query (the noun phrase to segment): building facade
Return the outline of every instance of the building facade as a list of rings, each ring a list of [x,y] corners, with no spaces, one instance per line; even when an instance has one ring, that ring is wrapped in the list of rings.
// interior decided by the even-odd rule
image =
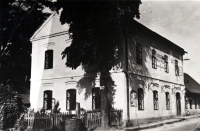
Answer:
[[[126,38],[123,43],[124,51],[123,58],[121,61],[123,67],[119,70],[112,69],[111,74],[112,78],[115,82],[115,92],[113,108],[123,109],[123,121],[130,121],[133,125],[149,122],[156,120],[165,119],[179,115],[183,115],[185,111],[184,93],[185,89],[183,77],[183,56],[185,52],[184,50],[168,40],[135,21],[134,25],[132,34],[126,34]],[[60,25],[58,14],[52,14],[40,28],[35,33],[31,38],[32,46],[32,58],[31,81],[30,101],[32,106],[35,110],[43,108],[49,110],[53,108],[55,101],[59,101],[61,110],[62,112],[75,111],[76,105],[75,103],[80,103],[80,107],[86,110],[90,110],[101,109],[100,99],[101,100],[100,90],[101,90],[99,77],[99,73],[95,71],[95,67],[88,67],[87,71],[80,67],[75,70],[65,67],[66,58],[62,59],[61,54],[65,47],[70,46],[70,40],[68,34],[68,24]]]
[[[200,113],[200,84],[194,80],[191,76],[186,73],[184,73],[184,81],[186,90],[185,95],[185,111],[187,115],[191,115],[198,114]]]

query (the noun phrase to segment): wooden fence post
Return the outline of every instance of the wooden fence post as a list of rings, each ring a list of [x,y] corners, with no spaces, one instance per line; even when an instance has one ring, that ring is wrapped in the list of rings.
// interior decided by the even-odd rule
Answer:
[[[76,102],[76,117],[79,118],[80,118],[80,103]]]

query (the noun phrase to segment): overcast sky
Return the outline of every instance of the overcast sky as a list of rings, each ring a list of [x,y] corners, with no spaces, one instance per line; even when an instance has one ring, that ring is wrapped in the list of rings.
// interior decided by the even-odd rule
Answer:
[[[169,0],[156,0],[152,1],[142,0],[142,3],[140,7],[141,18],[138,21],[155,32],[166,38],[184,49],[184,50],[189,53],[184,55],[184,59],[189,57],[190,61],[184,61],[184,72],[189,74],[191,76],[199,83],[200,83],[200,1],[187,1],[179,0],[175,1]]]

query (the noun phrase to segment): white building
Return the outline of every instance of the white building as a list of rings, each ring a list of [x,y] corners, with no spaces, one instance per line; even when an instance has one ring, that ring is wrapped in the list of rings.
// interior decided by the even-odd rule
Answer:
[[[118,109],[123,109],[123,120],[130,120],[134,125],[137,123],[144,123],[160,119],[165,119],[184,114],[185,113],[184,92],[185,88],[183,78],[183,56],[185,52],[183,49],[135,21],[135,28],[136,33],[127,35],[128,36],[127,43],[122,43],[123,45],[128,44],[128,51],[124,53],[124,60],[121,60],[126,63],[125,57],[128,53],[128,75],[124,72],[125,68],[119,71],[113,72],[111,70],[111,75],[116,85],[116,91],[114,99],[115,104],[113,106]],[[59,16],[53,13],[35,33],[31,38],[32,46],[32,59],[31,82],[31,86],[30,97],[31,107],[37,110],[42,108],[51,109],[55,100],[60,102],[61,111],[64,112],[71,110],[75,110],[75,103],[79,101],[81,109],[90,110],[100,108],[100,97],[99,93],[100,87],[98,75],[91,72],[86,74],[81,66],[74,70],[65,66],[66,59],[62,59],[61,54],[65,47],[70,46],[70,43],[68,35],[68,24],[61,25],[59,21]]]

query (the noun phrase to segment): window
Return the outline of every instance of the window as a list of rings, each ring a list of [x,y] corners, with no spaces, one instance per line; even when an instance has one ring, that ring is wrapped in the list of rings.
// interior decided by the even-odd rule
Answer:
[[[144,96],[143,89],[139,88],[138,89],[138,110],[144,110]]]
[[[185,109],[188,109],[188,105],[189,101],[187,96],[185,96]]]
[[[66,109],[69,110],[75,110],[76,108],[76,90],[74,89],[70,89],[66,91]]]
[[[153,96],[154,106],[154,110],[158,110],[159,109],[158,96],[158,92],[157,91],[153,91]]]
[[[190,98],[189,101],[190,109],[192,109],[192,98]]]
[[[53,50],[49,50],[45,51],[45,61],[44,68],[47,69],[52,69],[53,67]]]
[[[101,109],[101,99],[100,88],[92,88],[92,109]]]
[[[175,75],[178,76],[179,76],[178,61],[176,59],[175,61]]]
[[[142,45],[138,43],[136,43],[136,60],[137,64],[142,64]]]
[[[164,64],[165,72],[169,73],[167,72],[169,72],[168,63],[168,56],[164,55]]]
[[[166,110],[170,110],[170,97],[169,92],[164,93],[166,94]]]
[[[155,50],[152,50],[152,68],[157,69],[157,65],[156,52]]]
[[[45,110],[53,109],[52,108],[52,104],[55,104],[53,102],[52,95],[52,91],[48,90],[46,91],[44,91],[44,101],[43,106]]]

